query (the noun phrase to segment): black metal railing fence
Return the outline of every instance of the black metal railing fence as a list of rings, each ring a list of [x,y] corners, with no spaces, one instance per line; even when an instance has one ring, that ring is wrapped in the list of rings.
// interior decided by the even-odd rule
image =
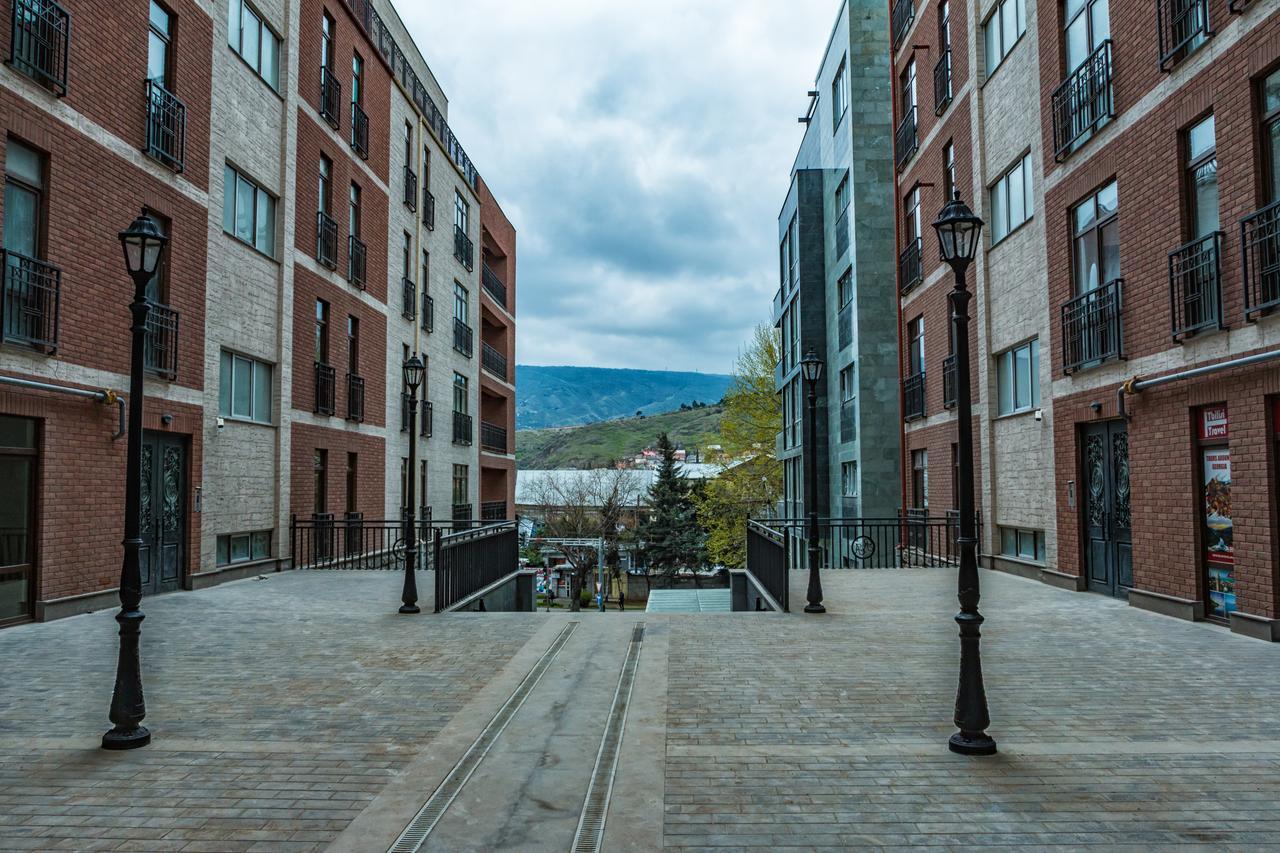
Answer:
[[[763,522],[749,520],[747,526],[746,555],[746,568],[760,586],[770,594],[784,612],[789,612],[788,575],[789,529],[774,530]]]
[[[519,571],[519,545],[517,528],[514,522],[500,522],[441,536],[434,543],[435,590],[434,605],[437,613],[449,608],[491,585]]]

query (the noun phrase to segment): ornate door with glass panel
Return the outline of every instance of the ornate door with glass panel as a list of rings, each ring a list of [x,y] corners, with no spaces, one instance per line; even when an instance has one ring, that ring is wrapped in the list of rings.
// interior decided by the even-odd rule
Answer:
[[[1128,441],[1127,427],[1121,420],[1087,425],[1082,432],[1083,482],[1082,511],[1084,518],[1085,563],[1089,590],[1123,597],[1132,586],[1131,514]]]
[[[37,420],[0,415],[0,625],[13,621],[24,621],[32,616],[34,599],[36,595],[34,518],[37,454]]]
[[[178,589],[184,571],[186,544],[186,509],[184,500],[186,484],[186,441],[181,437],[157,433],[145,432],[142,445],[140,530],[142,542],[140,556],[142,592],[148,594]]]

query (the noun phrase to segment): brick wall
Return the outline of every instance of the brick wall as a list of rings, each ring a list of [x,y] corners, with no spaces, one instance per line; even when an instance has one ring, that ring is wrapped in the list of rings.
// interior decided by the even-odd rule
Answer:
[[[328,450],[325,510],[340,518],[347,509],[347,453],[357,453],[357,509],[368,519],[384,518],[384,441],[381,437],[340,431],[297,422],[292,424],[290,472],[292,501],[291,512],[301,518],[309,518],[315,510],[314,453],[318,448]]]

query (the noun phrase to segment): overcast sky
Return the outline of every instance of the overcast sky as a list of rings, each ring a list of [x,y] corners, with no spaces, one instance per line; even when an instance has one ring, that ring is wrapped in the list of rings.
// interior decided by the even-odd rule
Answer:
[[[728,372],[752,325],[767,321],[777,283],[776,218],[788,186],[790,167],[803,130],[798,123],[838,6],[834,0],[400,0],[398,8],[449,98],[449,122],[518,230],[518,361],[522,364],[560,364]]]

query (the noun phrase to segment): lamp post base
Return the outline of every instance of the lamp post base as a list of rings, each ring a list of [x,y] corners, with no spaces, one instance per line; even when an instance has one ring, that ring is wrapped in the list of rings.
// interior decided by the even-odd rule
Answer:
[[[804,613],[826,613],[826,608],[820,603],[807,604],[804,608]]]
[[[142,725],[132,729],[124,729],[114,728],[103,735],[101,748],[111,750],[126,750],[138,748],[148,745],[151,739],[151,734],[147,728]]]
[[[420,608],[415,604],[405,604],[400,607],[398,612],[402,614],[415,614],[420,613]]]
[[[949,749],[953,752],[964,755],[991,755],[997,752],[996,742],[984,733],[980,732],[970,733],[959,731],[952,735],[949,741]]]

